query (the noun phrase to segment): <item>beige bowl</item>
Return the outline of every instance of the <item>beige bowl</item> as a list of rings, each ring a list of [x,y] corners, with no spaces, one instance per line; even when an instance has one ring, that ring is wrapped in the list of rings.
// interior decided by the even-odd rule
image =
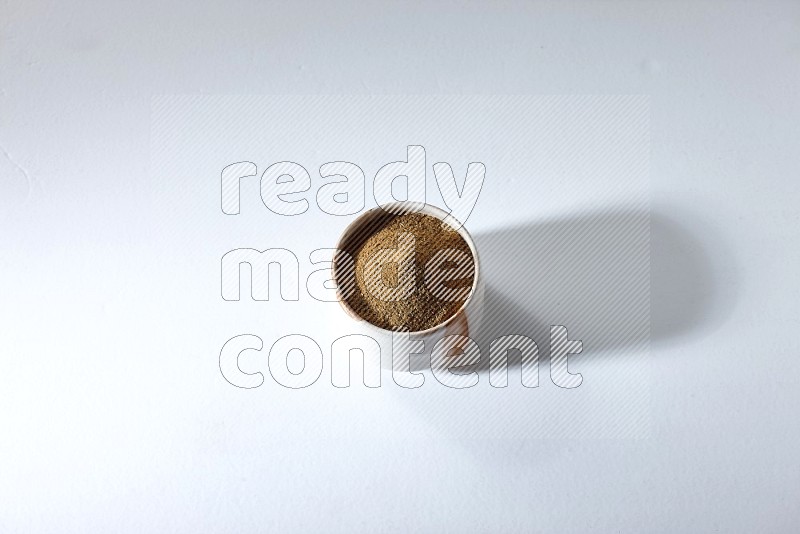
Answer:
[[[462,224],[459,228],[451,225],[460,235],[470,248],[474,262],[474,272],[473,283],[470,293],[457,312],[442,323],[426,330],[409,332],[413,341],[421,340],[425,342],[425,352],[429,353],[434,344],[442,338],[450,335],[471,336],[477,342],[476,338],[482,313],[484,288],[482,279],[478,252],[471,236]],[[426,204],[407,202],[399,202],[369,210],[360,216],[347,227],[340,238],[336,248],[340,250],[347,250],[349,242],[357,236],[362,236],[371,227],[376,227],[376,220],[395,214],[415,212],[431,216],[445,223],[448,213],[439,208]],[[375,325],[360,317],[343,297],[341,290],[337,289],[338,300],[349,319],[350,332],[369,336],[379,342],[382,355],[391,355],[393,331]],[[332,277],[339,289],[342,285],[345,270],[340,263],[334,262]],[[390,369],[391,357],[382,357],[382,367]]]

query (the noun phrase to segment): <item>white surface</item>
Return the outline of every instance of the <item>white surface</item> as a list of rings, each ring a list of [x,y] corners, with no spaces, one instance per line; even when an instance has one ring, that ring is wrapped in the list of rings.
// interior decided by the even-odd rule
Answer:
[[[141,5],[131,6],[14,2],[0,7],[0,168],[1,190],[0,343],[4,364],[0,379],[0,530],[9,532],[204,531],[597,531],[602,532],[749,531],[792,532],[798,520],[800,362],[797,357],[800,159],[800,6],[796,3],[676,3],[357,5]],[[652,209],[692,230],[684,251],[653,229],[650,438],[635,440],[510,439],[482,441],[446,432],[411,406],[397,424],[408,434],[386,436],[360,426],[330,433],[287,415],[299,411],[316,412],[317,421],[360,410],[378,422],[393,396],[368,405],[359,393],[339,396],[341,405],[323,403],[314,395],[288,395],[277,388],[242,397],[214,371],[219,341],[182,312],[198,297],[192,277],[216,276],[214,264],[175,278],[168,293],[153,292],[149,282],[174,271],[147,258],[170,257],[169,240],[184,235],[157,215],[150,166],[150,96],[170,93],[239,94],[299,93],[650,94]],[[508,222],[483,198],[471,222],[487,228]],[[259,319],[246,307],[241,310],[241,331],[257,330]],[[675,299],[687,271],[704,282]],[[520,181],[518,198],[536,198],[536,180]],[[287,307],[281,320],[308,320],[308,309]],[[284,237],[288,247],[317,231],[307,227]]]

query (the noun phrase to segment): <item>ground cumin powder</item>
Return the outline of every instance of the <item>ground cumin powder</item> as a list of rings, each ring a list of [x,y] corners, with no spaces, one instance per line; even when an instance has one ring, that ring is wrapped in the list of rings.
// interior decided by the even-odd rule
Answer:
[[[409,213],[397,215],[377,212],[359,231],[340,245],[354,260],[355,288],[345,300],[355,313],[372,324],[390,330],[405,328],[411,331],[426,330],[442,323],[457,313],[465,299],[449,301],[437,298],[425,284],[424,270],[427,263],[435,253],[443,249],[455,249],[465,253],[474,262],[471,250],[459,233],[432,216],[419,213]],[[368,289],[366,277],[376,275],[374,271],[368,271],[365,267],[374,254],[381,250],[397,248],[401,233],[410,233],[415,237],[414,278],[415,290],[403,300],[389,301],[378,299]],[[382,276],[385,286],[396,287],[398,283],[397,264],[387,262],[376,276]],[[474,275],[474,266],[463,278],[443,282],[446,288],[472,288]]]

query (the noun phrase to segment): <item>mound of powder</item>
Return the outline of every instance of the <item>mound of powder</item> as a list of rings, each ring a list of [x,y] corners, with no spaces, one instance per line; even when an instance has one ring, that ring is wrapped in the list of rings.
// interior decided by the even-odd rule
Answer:
[[[434,217],[417,212],[398,215],[384,214],[375,218],[342,248],[352,256],[355,266],[355,290],[345,299],[354,312],[372,324],[390,330],[404,328],[413,331],[426,330],[442,323],[457,313],[470,291],[461,291],[466,297],[459,299],[443,299],[436,296],[425,282],[425,268],[429,261],[437,252],[446,249],[459,251],[474,262],[471,249],[460,234]],[[369,277],[381,276],[382,287],[398,287],[398,264],[387,261],[376,270],[374,260],[369,270],[370,258],[384,250],[398,248],[402,234],[411,234],[414,239],[413,257],[414,289],[409,295],[397,300],[377,298],[374,293],[375,281]],[[444,289],[472,288],[474,274],[474,263],[467,273],[455,279],[442,282]]]

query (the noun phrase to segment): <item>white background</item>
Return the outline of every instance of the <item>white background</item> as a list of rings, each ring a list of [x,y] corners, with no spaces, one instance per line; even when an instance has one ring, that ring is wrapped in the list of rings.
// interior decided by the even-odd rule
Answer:
[[[798,250],[800,7],[797,3],[505,3],[234,4],[107,5],[13,2],[0,7],[0,320],[0,530],[9,532],[386,531],[563,531],[567,532],[795,531],[800,475],[798,404]],[[169,244],[187,228],[159,212],[149,161],[151,96],[173,94],[644,94],[650,96],[651,210],[679,223],[690,239],[673,239],[654,225],[652,239],[652,328],[649,438],[636,439],[479,439],[442,430],[441,421],[387,394],[368,404],[361,393],[340,395],[340,405],[320,402],[315,394],[288,396],[273,387],[240,394],[214,371],[219,340],[185,309],[207,297],[196,282],[217,268],[203,263],[195,272],[170,256]],[[501,203],[479,201],[472,223],[486,231],[564,213],[570,203],[550,184],[517,178],[511,199],[531,209],[511,212]],[[327,432],[323,423],[345,412],[381,422],[382,410],[405,411],[390,435],[364,425]],[[241,331],[257,330],[259,321],[307,318],[302,305],[283,318],[256,307],[241,310]],[[314,227],[283,236],[285,246],[303,247]],[[542,214],[534,201],[543,197],[559,209]],[[316,412],[315,424],[289,416],[300,411]],[[153,279],[173,282],[164,292],[153,291]],[[194,205],[177,207],[173,215],[206,208]],[[277,155],[256,156],[264,166]]]

